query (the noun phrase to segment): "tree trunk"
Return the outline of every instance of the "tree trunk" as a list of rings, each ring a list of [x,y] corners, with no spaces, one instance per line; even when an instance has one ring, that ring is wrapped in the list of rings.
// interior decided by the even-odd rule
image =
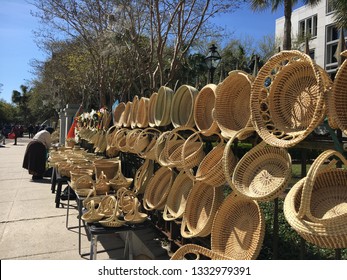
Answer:
[[[291,24],[292,6],[292,1],[290,0],[285,0],[284,3],[284,15],[285,19],[284,28],[284,35],[283,46],[283,50],[290,50],[291,48]]]

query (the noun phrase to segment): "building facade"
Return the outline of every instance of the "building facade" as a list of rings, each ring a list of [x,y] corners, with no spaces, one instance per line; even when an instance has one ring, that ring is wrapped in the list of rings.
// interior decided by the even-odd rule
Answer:
[[[329,0],[322,0],[317,6],[313,7],[305,5],[293,11],[291,20],[292,24],[292,40],[293,44],[297,44],[298,49],[304,50],[305,37],[309,38],[309,42],[310,56],[315,60],[317,64],[324,68],[331,76],[334,76],[337,70],[338,64],[337,66],[336,51],[340,34],[339,30],[334,26],[333,17],[333,11]],[[283,40],[284,24],[284,16],[276,20],[275,36],[277,41],[282,42]],[[343,34],[347,35],[346,30]]]

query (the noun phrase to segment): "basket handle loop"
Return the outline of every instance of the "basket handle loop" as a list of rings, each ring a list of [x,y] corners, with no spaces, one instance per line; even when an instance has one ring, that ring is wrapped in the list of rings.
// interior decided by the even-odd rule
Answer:
[[[181,227],[180,232],[182,237],[185,238],[190,238],[194,237],[194,234],[190,231],[189,230],[187,226],[187,220],[184,216],[181,223]]]
[[[322,172],[326,171],[333,168],[332,164],[336,164],[337,160],[332,159],[330,163],[324,166],[325,161],[334,156],[340,159],[343,164],[347,165],[347,161],[343,155],[339,152],[331,149],[323,152],[317,157],[311,166],[307,174],[305,182],[303,186],[301,198],[300,207],[297,216],[301,218],[305,216],[314,221],[320,222],[324,221],[322,219],[318,219],[312,215],[310,211],[312,192],[315,182],[317,175]]]

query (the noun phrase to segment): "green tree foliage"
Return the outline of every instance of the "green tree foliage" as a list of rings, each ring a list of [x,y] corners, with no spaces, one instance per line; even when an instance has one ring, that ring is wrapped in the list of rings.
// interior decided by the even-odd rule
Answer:
[[[17,105],[17,107],[16,122],[24,124],[27,124],[28,120],[28,115],[29,117],[30,111],[28,105],[29,100],[30,96],[30,91],[28,91],[28,87],[24,85],[21,85],[20,88],[21,88],[21,92],[17,91],[18,90],[13,90],[12,95],[12,102]]]
[[[347,28],[347,1],[345,0],[330,0],[332,4],[332,6],[334,10],[334,17],[333,15],[334,20],[339,28]]]

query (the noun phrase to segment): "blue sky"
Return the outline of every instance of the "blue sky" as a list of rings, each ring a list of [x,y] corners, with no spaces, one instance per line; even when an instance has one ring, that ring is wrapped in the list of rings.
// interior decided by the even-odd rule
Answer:
[[[20,90],[20,85],[25,84],[34,78],[30,64],[33,59],[44,60],[46,54],[39,50],[34,41],[33,30],[37,28],[38,24],[38,19],[31,16],[30,11],[34,8],[24,0],[0,0],[0,83],[4,85],[0,94],[0,99],[11,102],[12,90]],[[270,10],[254,13],[247,6],[229,15],[224,15],[216,20],[222,27],[226,27],[237,38],[241,38],[247,36],[254,37],[256,41],[266,35],[274,35],[276,18],[283,16],[282,8],[274,14]]]

